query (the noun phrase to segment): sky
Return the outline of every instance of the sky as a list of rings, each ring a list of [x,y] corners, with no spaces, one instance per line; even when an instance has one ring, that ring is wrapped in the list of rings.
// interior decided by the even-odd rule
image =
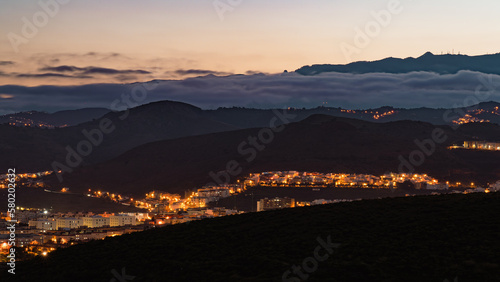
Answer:
[[[1,1],[0,8],[0,61],[15,62],[0,69],[5,73],[40,74],[39,68],[67,65],[79,67],[103,67],[118,70],[142,70],[150,72],[142,74],[126,73],[112,77],[112,82],[129,82],[135,79],[183,77],[176,70],[200,70],[233,73],[259,72],[274,73],[297,69],[304,65],[323,63],[345,63],[361,60],[375,60],[387,57],[417,57],[429,50],[436,54],[453,51],[473,55],[498,52],[500,26],[497,19],[500,2],[492,0],[466,1],[359,0],[355,1],[323,0],[174,0],[170,1],[148,0],[42,0],[51,12],[49,16],[39,1],[29,0]],[[374,18],[373,14],[388,10],[388,5],[393,2],[398,3],[397,13],[391,13],[390,18],[359,52],[347,57],[341,48],[343,43],[355,47],[356,28],[363,30]],[[84,84],[109,81],[111,77],[103,75],[94,79],[87,76],[77,78],[61,77],[0,77],[0,84],[40,85],[45,84]],[[23,37],[24,17],[38,29],[31,38]],[[12,34],[24,38],[21,43]]]
[[[74,86],[98,83],[114,83],[119,84],[156,79],[179,79],[210,74],[220,75],[264,73],[274,75],[287,70],[292,71],[305,65],[320,64],[345,64],[353,61],[376,60],[388,57],[417,57],[428,51],[438,54],[443,53],[458,53],[472,55],[497,53],[500,45],[498,18],[500,2],[493,0],[468,1],[392,0],[251,0],[140,0],[40,0],[0,1],[0,85],[38,86],[42,85],[63,86]]]

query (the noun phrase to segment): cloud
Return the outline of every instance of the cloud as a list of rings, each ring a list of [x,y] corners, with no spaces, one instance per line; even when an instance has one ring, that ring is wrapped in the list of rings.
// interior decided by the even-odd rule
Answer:
[[[224,72],[221,72],[209,70],[197,69],[189,69],[187,70],[181,69],[174,71],[175,74],[184,76],[187,75],[217,75],[221,76],[230,75],[233,73]]]
[[[16,64],[12,61],[0,61],[0,66],[9,65],[11,65]]]
[[[255,71],[249,70],[244,73],[247,75],[262,75],[267,74],[259,71]]]
[[[95,57],[99,59],[120,58],[127,59],[131,59],[131,58],[119,53],[114,52],[110,53],[94,52],[88,52],[84,54],[83,55],[83,56],[90,57]],[[74,54],[74,55],[78,56],[82,56],[79,54]]]
[[[57,62],[62,61],[66,61],[74,59],[95,60],[119,59],[124,59],[129,60],[133,59],[118,53],[89,52],[86,53],[38,53],[31,56],[32,59],[40,63],[41,65],[56,61]]]
[[[46,67],[40,68],[40,71],[44,71],[65,72],[80,72],[83,74],[102,74],[106,75],[125,74],[150,74],[150,71],[140,70],[120,70],[109,68],[95,67],[91,66],[82,68],[80,67],[65,65],[53,67]]]
[[[391,106],[405,108],[426,107],[437,108],[442,107],[447,108],[464,105],[464,101],[471,101],[479,86],[484,95],[489,90],[494,89],[486,99],[500,102],[500,76],[468,71],[461,71],[455,74],[440,75],[428,72],[415,72],[403,74],[376,73],[364,74],[326,73],[314,76],[304,76],[294,73],[286,73],[275,75],[233,75],[221,77],[210,75],[180,80],[157,81],[157,87],[146,92],[143,104],[162,100],[171,100],[185,102],[203,108],[211,108],[236,106],[262,108],[305,107],[317,107],[328,101],[328,106],[356,109],[376,108],[383,106]],[[16,96],[8,101],[9,107],[18,111],[37,110],[51,111],[89,107],[103,107],[110,108],[111,103],[125,94],[131,95],[133,87],[138,84],[92,84],[77,86],[50,86],[28,87],[10,85],[0,86],[0,93]],[[483,85],[480,76],[491,78],[493,85]]]
[[[92,76],[80,75],[75,75],[77,76],[72,75],[68,75],[56,73],[41,73],[37,74],[18,74],[14,75],[17,77],[26,78],[40,78],[49,77],[68,78],[80,78],[82,79],[93,78]]]
[[[38,70],[43,71],[47,71],[64,72],[71,72],[80,71],[84,69],[76,67],[75,66],[61,65],[62,66],[51,67],[47,67],[41,68]]]
[[[14,60],[14,58],[0,58],[0,62],[16,61],[14,65],[0,65],[0,71],[5,72],[0,77],[0,84],[11,84],[33,86],[50,84],[55,85],[75,85],[85,83],[130,83],[155,79],[182,79],[188,77],[200,76],[212,74],[221,75],[230,75],[230,72],[213,71],[198,66],[198,62],[190,58],[178,57],[151,57],[131,58],[120,53],[104,52],[71,53],[37,53]],[[68,76],[59,76],[53,75],[47,80],[48,76],[31,74],[43,74],[46,73],[60,73]],[[86,78],[90,75],[94,78],[83,81],[77,77],[73,80],[70,75]],[[16,76],[19,74],[28,74],[25,76]]]
[[[150,72],[149,71],[141,70],[118,70],[109,68],[95,67],[86,67],[88,68],[84,68],[83,73],[86,74],[150,74]]]
[[[125,74],[122,74],[115,76],[115,80],[116,79],[123,82],[136,81],[138,80],[138,77],[134,75]]]

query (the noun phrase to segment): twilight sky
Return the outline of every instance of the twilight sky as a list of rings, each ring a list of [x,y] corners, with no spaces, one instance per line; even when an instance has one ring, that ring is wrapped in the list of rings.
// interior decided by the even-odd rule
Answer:
[[[428,51],[438,54],[454,50],[463,54],[475,55],[498,52],[500,27],[498,23],[499,2],[495,0],[466,1],[359,0],[355,1],[327,0],[174,0],[170,1],[150,0],[40,0],[48,4],[49,16],[37,0],[3,1],[0,5],[0,85],[13,84],[28,86],[43,85],[77,85],[93,83],[120,83],[201,75],[212,72],[216,74],[257,72],[276,73],[316,63],[347,63],[351,61],[380,59],[386,57],[416,57]],[[374,18],[373,13],[388,9],[391,1],[395,7],[390,20],[370,37],[367,44],[348,57],[341,50],[341,45],[360,46],[355,44],[356,28],[364,30]],[[77,74],[54,69],[61,66],[77,68]],[[36,33],[27,28],[23,18],[35,25]]]

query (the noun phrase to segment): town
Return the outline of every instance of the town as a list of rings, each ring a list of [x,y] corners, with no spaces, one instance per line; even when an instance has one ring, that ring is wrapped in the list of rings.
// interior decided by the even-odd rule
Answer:
[[[442,182],[425,174],[388,173],[383,175],[325,173],[289,171],[273,171],[269,172],[252,173],[233,184],[203,187],[183,196],[155,190],[147,193],[141,200],[115,193],[90,189],[83,195],[87,197],[104,198],[123,205],[137,207],[145,212],[111,213],[99,213],[76,211],[64,213],[49,210],[16,206],[16,246],[23,249],[27,254],[45,256],[53,250],[81,243],[173,224],[185,223],[195,220],[244,213],[241,211],[219,207],[209,207],[209,204],[243,192],[254,187],[267,187],[277,189],[285,187],[299,187],[318,189],[338,188],[395,189],[402,183],[411,183],[416,190],[428,190],[434,193],[458,193],[491,192],[500,191],[500,180],[486,187],[477,187],[474,183]],[[263,211],[282,208],[289,208],[352,201],[347,199],[300,201],[288,197],[263,198],[255,201],[257,211]],[[70,188],[64,188],[59,191],[48,190],[41,178],[53,172],[46,172],[18,174],[19,187],[43,188],[45,192],[58,193],[70,193]],[[6,255],[10,247],[7,243],[10,235],[6,228],[8,220],[12,220],[7,213],[0,213],[0,254]],[[0,175],[0,189],[7,187],[6,175]]]

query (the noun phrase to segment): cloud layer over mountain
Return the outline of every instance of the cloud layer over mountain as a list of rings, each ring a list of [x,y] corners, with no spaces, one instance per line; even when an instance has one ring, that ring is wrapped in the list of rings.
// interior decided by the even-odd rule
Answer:
[[[285,73],[277,75],[234,75],[222,77],[210,75],[182,80],[156,81],[149,86],[144,100],[135,101],[141,104],[162,100],[172,100],[185,102],[204,108],[210,108],[239,106],[260,108],[281,107],[314,107],[326,104],[331,107],[360,108],[370,108],[383,106],[408,107],[450,107],[467,105],[473,102],[500,101],[500,76],[468,71],[461,71],[455,74],[444,75],[428,72],[414,72],[403,74],[376,73],[364,74],[328,73],[314,76],[304,76],[293,73]],[[29,87],[10,85],[0,86],[0,113],[34,110],[52,111],[88,107],[105,107],[110,108],[113,101],[125,95],[129,95],[136,84],[91,84],[78,86],[47,86]]]

